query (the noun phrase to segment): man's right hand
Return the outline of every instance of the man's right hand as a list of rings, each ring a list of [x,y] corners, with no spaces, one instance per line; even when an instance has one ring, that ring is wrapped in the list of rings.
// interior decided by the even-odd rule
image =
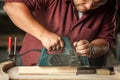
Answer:
[[[52,51],[58,50],[64,47],[64,43],[60,36],[59,36],[56,34],[51,32],[47,32],[43,34],[40,40],[41,40],[42,44],[47,50]]]

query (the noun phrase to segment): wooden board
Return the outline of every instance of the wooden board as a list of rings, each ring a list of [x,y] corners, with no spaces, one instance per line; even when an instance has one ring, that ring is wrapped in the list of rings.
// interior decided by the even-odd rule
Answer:
[[[88,74],[84,74],[76,75],[75,70],[76,70],[75,67],[51,67],[51,69],[48,68],[50,67],[39,67],[35,66],[33,67],[29,66],[21,67],[13,67],[9,61],[8,63],[6,62],[2,64],[0,64],[0,80],[10,80],[8,79],[13,80],[120,80],[120,66],[116,66],[115,69],[115,73],[117,74],[113,75],[104,75]],[[19,68],[20,69],[23,70],[21,69],[25,70],[25,73],[27,70],[27,74],[23,73],[24,74],[19,74],[19,70],[20,72]],[[34,72],[36,71],[41,73],[31,74],[33,72]],[[7,73],[3,71],[6,70],[7,70]],[[30,74],[29,71],[31,71],[31,72]],[[68,73],[69,71],[70,73],[70,74]],[[61,74],[58,73],[60,72]],[[44,72],[45,71],[47,72]],[[42,74],[43,73],[45,74]]]
[[[39,67],[34,67],[29,66],[27,67],[14,67],[9,70],[8,71],[9,76],[10,74],[10,78],[14,80],[14,79],[25,80],[42,80],[40,79],[45,80],[120,80],[120,75],[117,71],[115,75],[104,75],[88,74],[84,74],[76,75],[76,72],[73,71],[75,71],[75,67],[70,67],[67,69],[66,68],[68,67],[65,67],[64,67],[60,69],[60,67],[50,67],[52,69],[49,69],[49,67],[42,67],[41,66],[40,69],[36,69],[34,68],[40,68]],[[30,68],[32,72],[33,71],[34,72],[29,73],[29,72]],[[19,73],[20,70],[18,69],[25,70],[23,71],[22,71]],[[63,69],[66,69],[66,70],[64,72]],[[36,72],[38,73],[33,73]],[[52,70],[53,68],[53,72]],[[45,71],[47,72],[44,72]],[[71,73],[68,73],[69,72]]]
[[[28,80],[40,80],[38,79],[47,80],[107,80],[105,79],[110,80],[119,80],[120,78],[117,78],[120,76],[114,75],[100,75],[92,74],[88,75],[90,74],[86,74],[76,75],[75,73],[67,74],[46,74],[32,75],[33,74],[21,75],[19,74],[17,69],[19,68],[17,67],[16,67],[12,68],[12,69],[8,71],[8,73],[10,76],[10,78],[14,80],[14,79],[18,79],[23,80],[21,79]]]
[[[45,75],[50,74],[75,74],[77,71],[77,67],[73,67],[67,66],[69,67],[64,66],[58,67],[51,67],[53,66],[49,67],[44,67],[46,66],[42,67],[36,66],[31,66],[27,67],[29,66],[26,66],[22,67],[18,67],[18,73],[21,75],[32,75],[30,74],[35,75],[42,74],[40,75],[47,74]]]

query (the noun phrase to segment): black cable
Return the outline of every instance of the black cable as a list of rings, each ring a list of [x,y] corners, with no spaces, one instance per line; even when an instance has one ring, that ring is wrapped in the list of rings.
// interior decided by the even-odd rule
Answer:
[[[15,55],[9,55],[9,58],[1,61],[0,63],[7,61],[13,61],[13,57],[18,57],[28,54],[32,51],[41,52],[41,50],[39,49],[32,49],[30,50],[29,50],[21,54]]]

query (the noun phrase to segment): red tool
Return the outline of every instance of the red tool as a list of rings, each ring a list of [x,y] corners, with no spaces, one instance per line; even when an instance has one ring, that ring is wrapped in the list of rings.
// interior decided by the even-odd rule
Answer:
[[[8,40],[8,51],[9,55],[11,55],[12,45],[12,37],[9,37]]]

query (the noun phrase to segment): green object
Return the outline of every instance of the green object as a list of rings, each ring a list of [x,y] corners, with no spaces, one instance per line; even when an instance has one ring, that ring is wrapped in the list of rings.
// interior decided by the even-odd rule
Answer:
[[[39,58],[38,65],[41,66],[46,66],[50,65],[48,59],[49,54],[47,52],[46,48],[42,48],[40,59]]]
[[[40,60],[39,58],[38,65],[41,66],[47,66],[51,65],[49,61],[48,57],[51,57],[55,55],[55,54],[49,54],[47,53],[47,49],[43,47],[41,53]],[[65,44],[65,53],[63,54],[58,54],[59,55],[67,55],[71,52],[69,52],[72,48],[72,46],[68,38],[66,37],[62,37],[63,40]],[[56,55],[57,55],[57,54],[56,54]]]
[[[49,54],[47,53],[47,49],[43,48],[42,49],[41,55],[39,61],[38,62],[38,66],[51,66],[49,65],[58,66],[63,66],[61,65],[66,66],[70,65],[75,66],[80,66],[78,65],[85,66],[89,66],[89,62],[87,57],[81,56],[78,57],[78,56],[75,51],[74,48],[73,48],[71,43],[67,37],[62,37],[63,40],[65,44],[65,48],[63,49],[65,49],[64,53],[60,54]],[[79,60],[80,62],[82,64],[79,64]],[[48,58],[51,57],[51,59]]]

